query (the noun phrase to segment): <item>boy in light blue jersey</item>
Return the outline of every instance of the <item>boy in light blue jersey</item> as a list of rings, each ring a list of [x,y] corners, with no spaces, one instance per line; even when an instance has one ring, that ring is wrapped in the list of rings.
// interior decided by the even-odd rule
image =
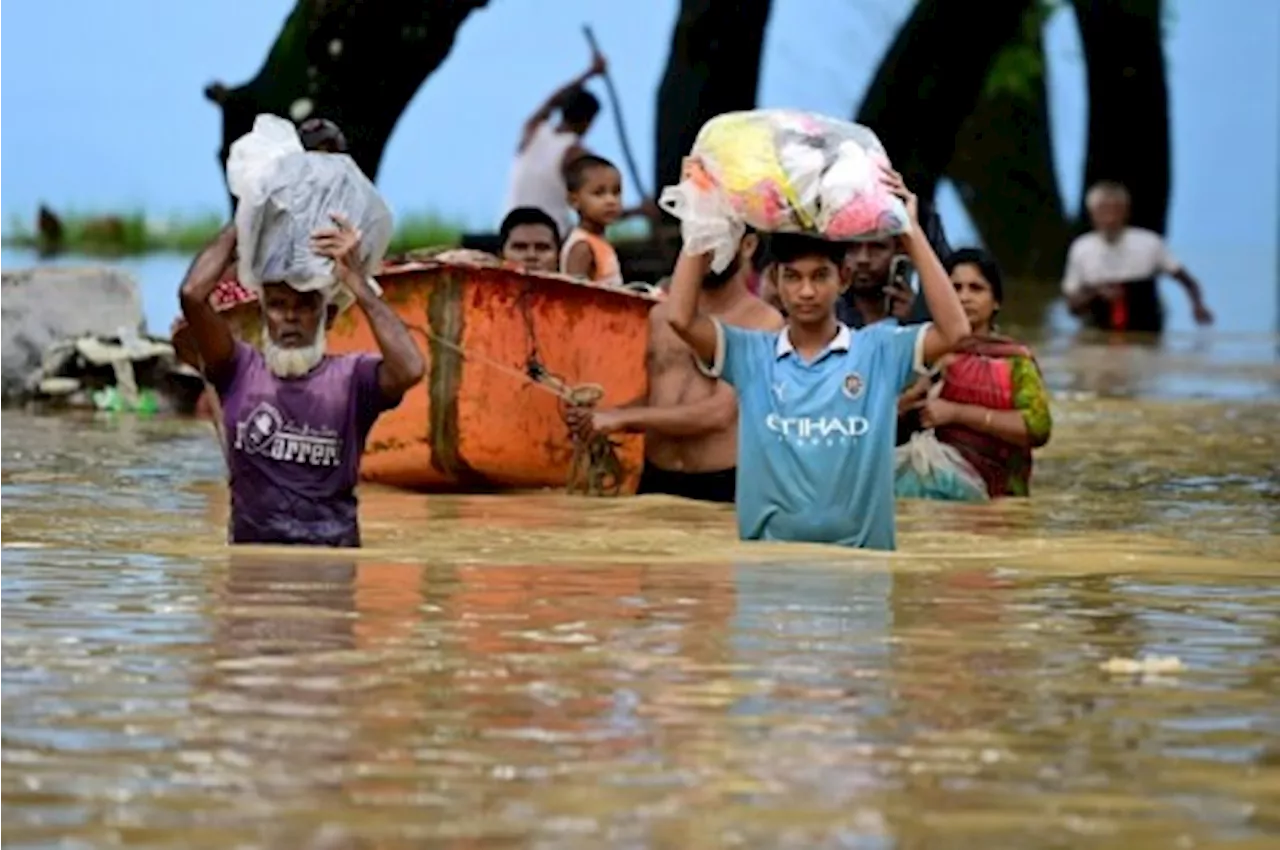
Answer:
[[[834,306],[849,282],[843,261],[847,246],[800,235],[774,234],[769,243],[777,269],[777,288],[789,319],[780,333],[731,327],[696,312],[698,289],[709,268],[710,256],[679,256],[668,298],[668,319],[672,329],[690,345],[707,373],[734,386],[739,400],[737,515],[741,538],[832,543],[857,548],[894,549],[894,451],[898,395],[914,372],[921,372],[970,333],[970,326],[947,275],[918,223],[916,200],[896,172],[886,171],[883,182],[906,203],[912,222],[911,232],[900,238],[919,275],[933,324],[903,326],[888,321],[854,331],[837,321]]]

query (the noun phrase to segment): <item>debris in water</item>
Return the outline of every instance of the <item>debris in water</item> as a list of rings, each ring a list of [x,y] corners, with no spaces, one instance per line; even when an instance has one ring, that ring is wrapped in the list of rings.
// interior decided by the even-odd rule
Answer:
[[[1180,659],[1175,656],[1150,655],[1137,659],[1114,657],[1099,666],[1103,671],[1114,674],[1159,674],[1180,672],[1185,668]]]

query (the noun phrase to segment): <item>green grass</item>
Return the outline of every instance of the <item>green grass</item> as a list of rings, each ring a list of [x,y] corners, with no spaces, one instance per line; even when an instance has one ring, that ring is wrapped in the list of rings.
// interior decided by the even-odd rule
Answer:
[[[174,216],[159,218],[137,211],[120,214],[88,214],[71,211],[58,215],[63,227],[62,252],[95,256],[112,257],[167,252],[193,254],[205,246],[223,226],[225,218],[219,214],[209,213],[192,217]],[[436,214],[410,214],[400,218],[389,249],[390,254],[401,253],[409,249],[458,244],[464,227]],[[3,244],[7,247],[38,249],[45,248],[32,220],[11,214],[4,229]]]
[[[151,217],[139,211],[120,214],[86,214],[71,212],[58,216],[63,226],[62,251],[105,256],[115,256],[166,251],[192,253],[204,246],[222,226],[222,218],[212,213],[192,218],[173,216],[166,219]],[[2,243],[7,247],[42,248],[42,240],[30,222],[17,215],[10,215]]]
[[[428,213],[406,214],[400,218],[388,249],[388,254],[395,255],[414,249],[433,247],[458,245],[464,230],[463,226],[435,214]]]

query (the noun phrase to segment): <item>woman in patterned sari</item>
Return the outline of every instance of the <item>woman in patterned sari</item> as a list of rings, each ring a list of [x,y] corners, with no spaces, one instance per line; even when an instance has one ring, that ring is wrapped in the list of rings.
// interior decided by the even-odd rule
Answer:
[[[1052,423],[1045,386],[1032,351],[1019,341],[996,333],[995,319],[1004,297],[1002,275],[993,258],[980,249],[966,248],[951,252],[945,264],[974,333],[941,362],[941,392],[930,392],[927,379],[912,389],[906,401],[919,409],[921,426],[934,429],[938,442],[954,447],[983,479],[990,497],[1029,496],[1033,449],[1043,446],[1051,435]]]

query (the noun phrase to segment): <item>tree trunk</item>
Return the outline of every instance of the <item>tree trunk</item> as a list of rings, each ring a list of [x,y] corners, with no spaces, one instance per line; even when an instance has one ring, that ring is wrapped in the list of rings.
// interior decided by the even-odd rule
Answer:
[[[485,6],[488,0],[299,0],[286,20],[257,77],[230,90],[218,82],[206,87],[206,96],[222,108],[222,143],[219,157],[224,167],[231,143],[251,130],[255,115],[269,113],[297,121],[310,117],[324,117],[337,123],[347,138],[352,157],[371,180],[375,178],[388,139],[401,114],[427,77],[441,64],[451,50],[458,29],[472,11]]]
[[[972,4],[950,0],[920,0],[880,64],[856,117],[877,133],[907,183],[923,200],[931,202],[939,179],[952,160],[960,128],[979,102],[990,70],[1002,48],[1020,34],[1024,14],[1037,0],[985,0],[979,13]]]
[[[682,158],[687,155],[702,125],[712,117],[729,111],[753,109],[756,104],[764,36],[771,5],[770,0],[682,0],[679,15],[674,28],[667,66],[658,92],[655,154],[655,193],[679,180]]]
[[[1132,194],[1132,223],[1160,232],[1165,230],[1170,190],[1170,150],[1168,96],[1162,38],[1162,5],[1160,0],[1073,0],[1087,66],[1087,87],[1089,102],[1085,187],[1104,179],[1120,181]],[[1080,218],[1087,221],[1082,198]]]
[[[1006,52],[991,73],[985,94],[957,136],[955,153],[947,170],[986,247],[998,258],[1006,271],[1017,280],[1057,280],[1074,228],[1066,216],[1055,169],[1050,128],[1042,33],[1044,20],[1038,9],[1027,14],[1022,41],[1006,46]]]

